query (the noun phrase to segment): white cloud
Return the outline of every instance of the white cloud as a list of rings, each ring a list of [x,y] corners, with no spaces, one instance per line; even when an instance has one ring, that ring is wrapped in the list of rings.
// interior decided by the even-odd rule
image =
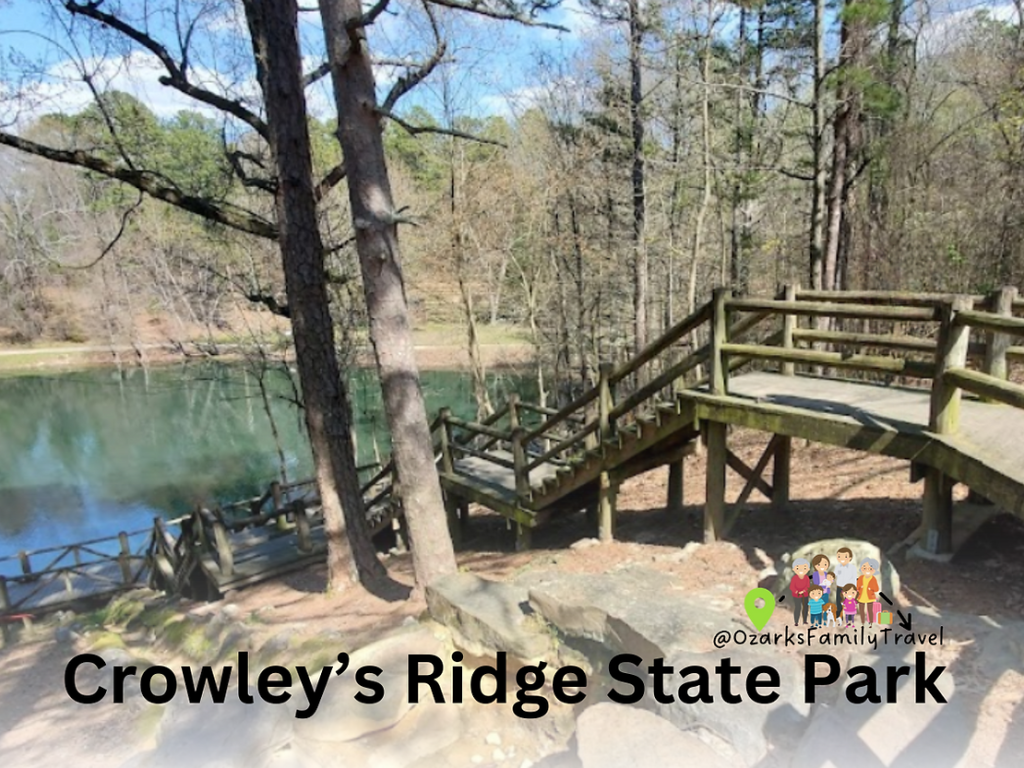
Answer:
[[[47,113],[74,114],[94,101],[93,91],[85,80],[86,75],[98,93],[115,89],[134,96],[161,118],[169,118],[184,109],[216,117],[218,111],[168,86],[162,85],[158,80],[167,73],[155,55],[146,52],[134,51],[123,57],[85,60],[78,62],[67,59],[49,67],[34,81],[23,84],[15,102],[9,85],[0,95],[5,114],[0,115],[0,120],[8,124],[14,121],[15,109],[17,123],[23,125]],[[195,66],[189,70],[190,81],[218,95],[241,99],[250,104],[255,104],[255,82],[233,86],[214,70]]]

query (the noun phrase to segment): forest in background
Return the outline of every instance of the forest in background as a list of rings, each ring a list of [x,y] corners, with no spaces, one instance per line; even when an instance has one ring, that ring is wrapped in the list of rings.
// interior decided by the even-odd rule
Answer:
[[[981,293],[1024,278],[1024,31],[1019,4],[952,12],[902,0],[803,1],[642,3],[633,1],[584,5],[593,21],[570,56],[534,56],[536,86],[501,113],[483,117],[460,51],[481,36],[500,46],[501,24],[467,25],[450,13],[441,19],[453,44],[434,74],[432,97],[394,114],[385,124],[385,144],[401,227],[410,304],[415,322],[462,325],[471,351],[483,325],[505,324],[524,330],[551,381],[593,382],[599,360],[621,360],[705,300],[715,285],[730,285],[735,293],[770,293],[786,282],[821,288],[894,289]],[[111,343],[279,335],[272,314],[287,314],[279,256],[274,244],[183,213],[99,175],[3,149],[0,155],[0,335],[6,344],[49,340]],[[126,156],[174,181],[179,190],[269,215],[267,148],[250,133],[200,110],[159,118],[143,101],[111,89],[79,111],[46,113],[19,124],[20,134],[55,146],[92,149],[113,161]],[[348,210],[340,195],[325,194],[320,214],[326,239],[332,308],[347,359],[362,345],[365,316]],[[327,179],[341,161],[330,118],[309,120],[316,178]]]

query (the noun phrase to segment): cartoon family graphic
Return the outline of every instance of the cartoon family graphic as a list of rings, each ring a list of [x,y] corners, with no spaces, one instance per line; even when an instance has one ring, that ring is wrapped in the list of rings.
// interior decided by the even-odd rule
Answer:
[[[794,574],[790,582],[790,592],[794,602],[794,624],[799,625],[802,618],[805,625],[809,623],[813,626],[836,625],[843,629],[854,626],[855,619],[859,616],[862,624],[872,626],[877,621],[880,607],[876,601],[880,590],[880,584],[876,575],[881,570],[878,560],[868,557],[861,560],[859,568],[853,565],[854,557],[851,548],[843,547],[836,552],[836,566],[830,571],[831,561],[826,554],[818,554],[809,562],[803,558],[795,560],[792,567]]]

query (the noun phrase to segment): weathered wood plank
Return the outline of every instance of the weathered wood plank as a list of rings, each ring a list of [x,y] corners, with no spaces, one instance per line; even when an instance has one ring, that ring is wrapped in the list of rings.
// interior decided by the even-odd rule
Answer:
[[[997,378],[981,372],[967,369],[956,369],[946,372],[946,379],[956,386],[990,400],[1024,409],[1024,386]]]
[[[793,338],[797,340],[811,342],[826,342],[836,344],[852,345],[884,349],[888,349],[934,353],[936,346],[935,340],[890,334],[876,334],[830,331],[811,329],[794,329]]]
[[[801,300],[791,302],[749,298],[738,298],[729,301],[729,309],[736,311],[751,312],[767,312],[808,316],[829,316],[839,318],[863,318],[879,320],[927,321],[937,321],[937,310],[928,307],[910,306],[896,306]]]
[[[931,378],[934,374],[934,366],[929,363],[893,357],[874,356],[857,354],[852,355],[814,350],[794,349],[746,344],[734,344],[728,343],[723,345],[722,351],[727,354],[750,358],[769,360],[779,362],[795,362],[829,366],[839,368],[874,371],[898,374],[920,378]]]

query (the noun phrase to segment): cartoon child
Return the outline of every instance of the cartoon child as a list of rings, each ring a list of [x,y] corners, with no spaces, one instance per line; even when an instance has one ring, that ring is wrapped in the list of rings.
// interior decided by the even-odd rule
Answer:
[[[810,622],[811,626],[822,626],[824,622],[823,610],[826,601],[823,588],[819,585],[810,585],[808,603],[810,614]]]
[[[829,600],[829,587],[827,579],[830,563],[829,558],[823,554],[817,554],[812,560],[813,573],[812,574],[812,583],[822,587],[825,600]]]
[[[790,583],[790,591],[794,601],[794,624],[799,625],[802,613],[805,626],[808,622],[808,599],[811,582],[808,576],[811,567],[809,562],[802,557],[793,562],[793,576]]]
[[[879,568],[879,562],[872,558],[865,558],[861,563],[860,568],[861,574],[856,581],[858,611],[863,626],[866,614],[868,626],[873,625],[877,594],[880,589],[875,574]]]
[[[845,620],[845,626],[852,627],[854,626],[857,610],[857,586],[853,583],[847,583],[840,589],[842,614]]]
[[[836,577],[836,584],[840,585],[851,584],[856,582],[858,575],[858,569],[853,563],[854,557],[851,549],[847,547],[842,547],[837,552],[834,570]],[[840,590],[833,590],[837,608],[842,612],[842,601],[844,596]]]
[[[836,587],[836,574],[831,571],[826,574],[827,583],[822,585],[825,587],[825,594],[826,602],[832,602],[832,598],[835,594],[837,590]]]

